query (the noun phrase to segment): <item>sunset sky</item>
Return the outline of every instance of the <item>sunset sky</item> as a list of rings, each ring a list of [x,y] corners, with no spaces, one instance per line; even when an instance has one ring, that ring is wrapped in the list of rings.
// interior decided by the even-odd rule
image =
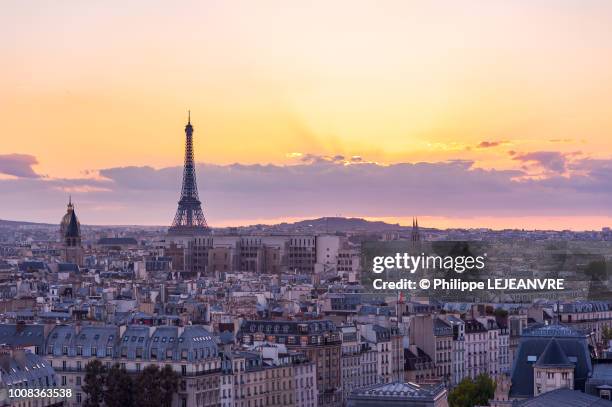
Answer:
[[[440,226],[597,229],[612,225],[612,2],[602,0],[480,1],[129,1],[3,1],[0,22],[0,219],[57,222],[63,213],[68,194],[72,194],[83,224],[169,224],[178,199],[187,110],[191,108],[201,197],[210,225],[217,226],[341,215],[408,223],[417,214],[426,226]]]

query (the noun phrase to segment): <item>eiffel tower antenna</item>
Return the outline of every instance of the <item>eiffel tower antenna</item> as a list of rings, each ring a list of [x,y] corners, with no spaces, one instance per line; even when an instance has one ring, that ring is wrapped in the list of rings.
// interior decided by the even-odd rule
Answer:
[[[198,194],[196,178],[196,174],[193,145],[193,127],[190,121],[190,111],[188,111],[188,122],[185,128],[186,139],[185,144],[185,155],[181,195],[178,203],[178,207],[172,225],[169,229],[169,234],[182,235],[205,234],[210,232],[201,205]]]

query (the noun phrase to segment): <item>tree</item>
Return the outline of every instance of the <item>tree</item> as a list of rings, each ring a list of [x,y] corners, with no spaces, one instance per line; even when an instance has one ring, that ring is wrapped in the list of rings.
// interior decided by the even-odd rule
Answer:
[[[497,317],[504,318],[508,316],[508,311],[502,308],[496,308],[494,314]]]
[[[481,374],[476,377],[475,383],[477,391],[475,399],[475,404],[483,406],[488,405],[489,400],[493,398],[495,393],[496,385],[495,381],[491,377],[486,374]]]
[[[459,383],[449,394],[448,399],[450,407],[466,407],[483,406],[488,405],[489,400],[493,398],[494,396],[496,384],[487,374],[481,374],[475,378],[477,379],[466,378]]]
[[[604,326],[602,333],[602,338],[605,342],[606,341],[612,340],[612,328],[610,327]]]
[[[449,407],[474,407],[473,396],[476,392],[475,385],[471,378],[465,378],[452,390],[450,392],[448,396]]]
[[[162,407],[163,405],[161,384],[160,377],[160,371],[156,365],[150,365],[145,368],[142,371],[137,377],[134,384],[134,404],[139,407]]]
[[[178,391],[180,379],[180,375],[174,371],[170,365],[165,365],[164,368],[159,371],[161,392],[162,394],[162,407],[171,407],[174,394]]]
[[[84,407],[100,407],[102,406],[104,391],[106,367],[97,359],[90,362],[86,365],[84,383],[82,388],[87,397],[83,403]]]
[[[131,377],[124,368],[117,364],[115,364],[107,371],[104,394],[104,402],[107,407],[134,407],[134,402],[133,396],[134,392],[134,385]]]

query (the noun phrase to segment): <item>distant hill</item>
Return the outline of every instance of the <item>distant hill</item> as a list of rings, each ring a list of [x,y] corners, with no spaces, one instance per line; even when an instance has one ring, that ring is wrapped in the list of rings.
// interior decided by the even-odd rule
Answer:
[[[54,226],[53,224],[45,223],[30,222],[24,221],[17,221],[0,219],[0,226],[12,227],[27,226],[47,227]],[[56,225],[55,226],[59,226],[59,223]]]
[[[45,228],[52,227],[59,227],[59,223],[49,223],[21,221],[6,220],[0,219],[0,227],[18,228],[19,227]],[[163,228],[168,226],[133,225],[99,225],[81,224],[82,227],[94,229],[123,228],[141,228],[147,230],[158,229]]]
[[[289,225],[298,228],[312,228],[318,230],[341,231],[340,232],[361,230],[370,232],[403,228],[398,224],[392,224],[380,221],[370,221],[360,218],[328,217],[324,217],[315,219],[299,221],[291,224],[284,223],[280,225]]]
[[[407,229],[408,227],[397,224],[393,224],[380,221],[369,221],[365,219],[359,218],[329,217],[323,217],[314,219],[304,220],[292,223],[283,223],[271,225],[260,225],[272,229],[294,229],[299,230],[310,229],[318,231],[342,232],[355,231],[377,232],[381,231]],[[0,219],[0,227],[16,228],[25,226],[45,228],[59,226],[56,224],[42,223],[22,221],[16,221]],[[82,225],[82,226],[95,229],[104,228],[127,227],[141,227],[144,229],[156,229],[163,228],[166,226],[115,225]],[[246,224],[243,228],[250,228]]]

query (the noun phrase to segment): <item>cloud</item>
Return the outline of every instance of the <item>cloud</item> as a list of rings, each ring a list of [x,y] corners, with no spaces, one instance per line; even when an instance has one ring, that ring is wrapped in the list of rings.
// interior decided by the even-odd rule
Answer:
[[[513,156],[513,160],[519,161],[530,165],[534,165],[548,172],[562,174],[566,172],[568,163],[572,157],[580,155],[580,152],[568,153],[564,153],[552,151],[541,151],[525,153],[518,153],[511,151],[508,153]]]
[[[499,146],[505,144],[507,144],[507,141],[482,141],[475,147],[483,149],[484,148],[490,148]]]
[[[472,161],[461,160],[429,163],[401,163],[384,165],[348,157],[311,155],[308,161],[289,165],[235,164],[228,165],[198,164],[197,173],[200,195],[208,221],[214,226],[238,219],[275,219],[331,215],[341,213],[348,216],[381,217],[409,217],[415,214],[422,216],[469,217],[487,216],[504,217],[527,216],[612,216],[612,160],[600,160],[536,152],[532,153],[516,153],[518,162],[535,163],[551,169],[547,177],[530,180],[524,170],[489,170],[475,167]],[[82,223],[133,224],[169,224],[174,214],[179,196],[182,167],[161,168],[128,166],[102,169],[98,178],[68,179],[48,179],[22,178],[0,181],[0,212],[3,218],[56,221],[62,217],[70,190]]]
[[[24,154],[7,154],[3,155],[0,155],[0,173],[11,176],[22,178],[39,178],[40,176],[33,170],[32,166],[38,164],[36,157]]]
[[[301,154],[299,157],[301,162],[306,163],[340,163],[345,161],[345,157],[341,155],[327,156],[323,155],[309,154]]]

